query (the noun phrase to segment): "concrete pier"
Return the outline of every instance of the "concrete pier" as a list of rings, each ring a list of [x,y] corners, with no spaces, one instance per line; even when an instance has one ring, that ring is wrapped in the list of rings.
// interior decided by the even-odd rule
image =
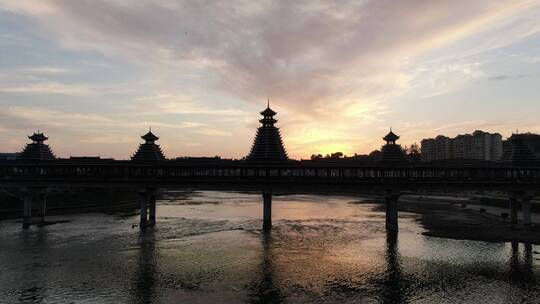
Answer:
[[[38,215],[40,218],[40,222],[43,223],[45,222],[45,218],[47,209],[47,194],[45,193],[40,193],[38,196]]]
[[[139,191],[140,211],[140,228],[143,229],[147,226],[148,218],[148,193],[146,190],[142,190],[140,191]]]
[[[267,231],[271,230],[272,224],[271,213],[272,215],[272,194],[270,191],[267,191],[263,192],[263,231]]]
[[[529,227],[532,225],[531,216],[531,198],[529,197],[525,197],[523,198],[522,199],[521,204],[523,220],[523,224],[525,227]]]
[[[512,195],[511,195],[509,199],[510,223],[512,228],[513,228],[517,225],[518,219],[518,201],[516,197]]]
[[[23,209],[23,220],[22,225],[23,223],[23,228],[26,229],[30,226],[31,222],[32,212],[33,197],[33,193],[29,191],[25,191],[24,193],[23,204],[24,204]]]
[[[398,231],[398,209],[397,205],[399,197],[399,194],[391,193],[387,193],[386,198],[385,196],[386,202],[386,229],[390,231]]]
[[[149,190],[148,193],[149,214],[149,225],[155,225],[156,221],[156,191],[154,190]]]

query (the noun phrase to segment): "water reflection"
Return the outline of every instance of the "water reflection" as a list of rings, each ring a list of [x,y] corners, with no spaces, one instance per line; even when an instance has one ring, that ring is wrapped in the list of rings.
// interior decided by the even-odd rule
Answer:
[[[283,303],[283,297],[279,289],[279,285],[275,283],[274,272],[274,267],[273,263],[275,259],[273,251],[273,240],[271,232],[261,232],[261,244],[262,250],[260,266],[260,277],[248,287],[250,291],[250,299],[248,302],[253,304],[260,303]]]
[[[18,299],[20,303],[43,303],[45,296],[45,289],[48,270],[46,266],[48,248],[47,247],[47,234],[45,229],[41,228],[37,228],[36,230],[22,230],[20,236],[20,245],[22,248],[26,247],[30,247],[34,248],[33,255],[40,255],[44,257],[46,261],[36,261],[32,263],[24,265],[20,280],[21,285],[19,291],[19,295]],[[42,269],[37,277],[36,275],[36,268]]]
[[[196,204],[178,202],[159,206],[159,225],[142,233],[130,228],[139,218],[130,215],[119,217],[110,215],[92,214],[65,216],[70,222],[42,227],[33,226],[27,231],[21,231],[19,222],[3,222],[0,228],[0,303],[293,303],[527,303],[536,300],[540,294],[539,247],[529,244],[493,243],[425,237],[414,218],[402,218],[400,234],[384,232],[384,214],[374,210],[371,204],[347,204],[343,198],[295,197],[288,201],[276,199],[276,224],[271,234],[260,234],[260,198],[250,195],[213,193],[200,196]]]
[[[400,264],[400,258],[398,248],[398,231],[387,231],[386,236],[386,272],[382,283],[381,298],[381,303],[406,303],[407,301],[406,296],[404,291],[405,287],[404,280],[403,271]]]
[[[520,247],[520,243],[513,241],[515,242],[511,242],[511,255],[509,263],[509,273],[510,281],[514,283],[523,284],[528,285],[535,284],[535,277],[533,269],[533,251],[532,244],[528,243],[523,243],[523,259],[521,256]]]
[[[150,229],[146,229],[140,233],[139,241],[138,256],[136,262],[136,270],[134,274],[133,284],[135,290],[132,294],[133,298],[131,303],[152,303],[155,301],[156,293],[156,282],[157,278],[156,275],[157,271],[156,246],[155,230],[152,226]]]

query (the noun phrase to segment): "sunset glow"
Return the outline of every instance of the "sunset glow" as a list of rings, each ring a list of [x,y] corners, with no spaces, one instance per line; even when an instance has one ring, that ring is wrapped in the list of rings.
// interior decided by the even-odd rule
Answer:
[[[536,132],[540,129],[537,117],[540,107],[538,90],[540,41],[540,3],[536,1],[469,1],[465,4],[444,1],[356,1],[335,3],[327,2],[268,2],[230,1],[204,4],[169,1],[0,1],[0,28],[2,55],[0,62],[0,132],[5,152],[19,151],[27,141],[26,136],[37,130],[45,131],[50,136],[50,144],[59,156],[96,155],[127,159],[140,142],[139,137],[152,125],[167,156],[201,155],[240,158],[248,153],[258,124],[259,114],[269,96],[290,157],[301,158],[340,151],[347,155],[368,153],[382,145],[381,138],[391,126],[401,135],[401,144],[406,145],[441,134],[452,136],[480,129],[508,136],[515,130]]]

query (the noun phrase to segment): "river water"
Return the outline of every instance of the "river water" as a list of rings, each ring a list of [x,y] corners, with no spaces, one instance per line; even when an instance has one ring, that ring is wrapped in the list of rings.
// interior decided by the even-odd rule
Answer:
[[[358,197],[297,195],[273,197],[274,228],[270,234],[261,233],[262,202],[260,194],[217,192],[179,192],[168,194],[158,202],[156,227],[141,233],[133,224],[138,224],[138,215],[131,213],[104,214],[100,213],[52,216],[47,219],[62,221],[56,224],[22,230],[19,220],[0,220],[0,303],[540,303],[540,246],[520,244],[454,240],[422,236],[423,228],[416,221],[421,215],[400,213],[400,235],[386,233],[383,213],[377,205],[363,202]]]

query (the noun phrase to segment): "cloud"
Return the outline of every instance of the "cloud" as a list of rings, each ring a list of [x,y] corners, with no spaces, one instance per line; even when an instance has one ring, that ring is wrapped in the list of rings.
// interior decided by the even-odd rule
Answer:
[[[196,131],[195,132],[199,134],[214,136],[232,136],[232,133],[217,129],[213,128],[201,128]]]
[[[25,75],[23,76],[46,75],[59,75],[72,74],[77,72],[70,68],[51,66],[26,66],[28,67],[23,67],[8,69],[4,69],[2,75],[5,77],[9,75],[15,74],[20,76]]]
[[[196,102],[199,100],[204,99],[208,99],[208,96],[201,95],[195,96],[170,92],[156,92],[156,93],[136,98],[134,102],[126,106],[129,109],[139,111],[143,111],[150,108],[153,115],[168,114],[198,114],[214,116],[230,117],[245,116],[250,114],[245,111],[233,108],[229,106],[216,106],[206,105]]]
[[[525,78],[530,77],[529,75],[521,74],[517,75],[496,75],[487,77],[487,80],[490,81],[497,81],[512,80],[521,79]]]
[[[114,120],[106,117],[102,115],[90,114],[70,113],[61,111],[35,107],[12,106],[4,108],[0,115],[0,125],[6,128],[15,129],[41,129],[49,127],[56,128],[60,128],[84,125],[91,128],[97,126],[114,123]]]
[[[420,69],[415,75],[415,85],[409,89],[419,91],[418,95],[425,99],[454,92],[461,89],[474,82],[485,78],[485,73],[483,70],[483,64],[479,62],[464,62],[454,62],[448,64],[440,65],[440,64]]]
[[[102,92],[101,90],[95,87],[88,85],[81,85],[67,84],[56,82],[44,82],[40,83],[34,83],[0,87],[0,93],[23,94],[36,94],[45,95],[50,94],[69,95],[78,96],[93,95]]]
[[[462,60],[462,56],[502,47],[534,34],[540,30],[535,18],[520,18],[538,10],[538,1],[512,1],[474,0],[469,1],[423,0],[394,1],[388,0],[344,1],[204,1],[52,0],[47,2],[36,0],[16,1],[0,0],[0,10],[20,15],[39,24],[39,33],[73,52],[95,53],[127,61],[148,71],[148,78],[166,71],[179,87],[195,76],[201,83],[196,95],[184,95],[164,91],[158,79],[155,90],[143,97],[130,100],[126,107],[132,114],[149,105],[155,113],[187,116],[206,115],[235,117],[235,121],[245,121],[251,114],[233,107],[219,106],[208,100],[215,96],[225,95],[253,104],[270,97],[279,109],[283,130],[296,151],[307,151],[317,145],[336,146],[340,140],[338,133],[353,134],[368,123],[381,124],[392,109],[389,105],[411,90],[422,86],[422,96],[434,96],[459,90],[485,76],[481,64]],[[76,85],[50,81],[0,86],[0,92],[15,94],[63,94],[77,97],[105,91],[92,85]],[[429,53],[471,37],[475,37],[475,43],[449,55],[440,56],[444,61],[433,60],[424,79],[416,77],[415,60]],[[301,141],[304,134],[328,128],[332,132],[319,132],[316,141]],[[360,149],[359,141],[347,148],[351,150]],[[219,136],[220,131],[202,131]],[[55,74],[54,69],[40,72]],[[343,140],[352,140],[356,135],[352,135]],[[155,117],[147,121],[159,123]]]
[[[466,6],[459,2],[437,1],[347,1],[336,3],[320,1],[300,2],[280,1],[266,2],[237,1],[217,2],[150,1],[104,1],[100,0],[66,1],[57,0],[44,3],[40,1],[4,2],[4,9],[36,17],[50,31],[54,32],[65,47],[76,49],[91,49],[128,57],[138,61],[142,59],[164,64],[172,63],[180,66],[187,62],[197,65],[219,75],[215,86],[248,99],[270,95],[281,105],[291,108],[303,108],[307,105],[316,106],[317,102],[329,98],[338,98],[345,92],[361,95],[371,91],[385,92],[400,87],[399,81],[381,77],[380,81],[372,81],[374,73],[401,74],[400,69],[404,61],[437,47],[486,29],[495,22],[517,14],[539,3],[535,1],[468,1]]]
[[[57,130],[66,129],[97,129],[121,130],[132,129],[143,130],[150,126],[161,129],[193,129],[206,128],[208,135],[212,132],[210,126],[203,123],[186,121],[174,123],[168,123],[146,119],[139,119],[142,117],[134,117],[130,114],[124,114],[120,113],[112,114],[77,113],[48,109],[39,107],[13,106],[7,108],[0,113],[0,127],[15,129],[53,129]]]

